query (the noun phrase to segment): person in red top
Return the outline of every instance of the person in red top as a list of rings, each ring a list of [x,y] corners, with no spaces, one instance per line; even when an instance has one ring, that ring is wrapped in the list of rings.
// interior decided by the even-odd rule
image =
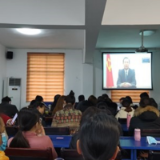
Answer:
[[[0,117],[3,119],[5,126],[9,120],[10,120],[12,119],[8,116],[2,113],[1,112]]]
[[[14,138],[9,139],[8,143],[8,147],[19,148],[37,148],[44,149],[51,148],[52,150],[53,159],[57,158],[57,154],[54,148],[53,144],[51,140],[48,136],[45,135],[44,130],[41,124],[40,123],[40,119],[37,113],[33,111],[33,109],[24,108],[19,112],[18,117],[19,130],[15,136]]]

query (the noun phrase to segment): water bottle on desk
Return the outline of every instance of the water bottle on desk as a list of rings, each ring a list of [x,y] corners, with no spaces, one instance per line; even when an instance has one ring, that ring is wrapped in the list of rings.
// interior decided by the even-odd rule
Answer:
[[[128,112],[127,117],[127,128],[129,128],[130,124],[131,116]]]
[[[141,139],[141,130],[139,129],[135,129],[134,132],[134,137],[135,141],[140,141]]]

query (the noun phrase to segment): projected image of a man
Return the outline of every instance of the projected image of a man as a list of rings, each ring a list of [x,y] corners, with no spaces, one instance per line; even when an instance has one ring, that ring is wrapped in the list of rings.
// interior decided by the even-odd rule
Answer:
[[[118,74],[117,87],[120,88],[136,88],[135,72],[135,71],[134,69],[130,69],[129,67],[130,63],[130,61],[128,57],[124,57],[123,60],[123,64],[124,68],[119,70]]]

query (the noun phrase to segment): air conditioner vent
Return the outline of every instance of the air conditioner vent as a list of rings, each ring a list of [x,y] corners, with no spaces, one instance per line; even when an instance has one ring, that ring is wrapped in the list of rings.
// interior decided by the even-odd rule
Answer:
[[[20,86],[21,84],[21,79],[19,78],[9,78],[9,86]]]

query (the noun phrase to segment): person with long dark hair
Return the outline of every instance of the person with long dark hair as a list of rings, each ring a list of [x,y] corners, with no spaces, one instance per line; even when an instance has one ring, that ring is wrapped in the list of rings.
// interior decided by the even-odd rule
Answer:
[[[120,133],[118,127],[118,123],[114,117],[108,115],[104,112],[102,111],[98,111],[100,112],[93,112],[92,117],[91,115],[87,118],[85,118],[85,120],[82,124],[81,122],[79,133],[79,139],[77,142],[77,150],[79,154],[82,154],[85,160],[108,160],[115,159],[119,151],[118,142],[119,144],[119,137]]]
[[[36,112],[31,109],[24,108],[19,112],[18,117],[19,130],[17,133],[14,138],[10,138],[8,142],[8,147],[19,148],[38,148],[43,149],[52,148],[52,152],[54,160],[57,156],[57,154],[54,148],[53,144],[51,140],[48,136],[45,135],[44,130],[40,122],[40,119],[38,114],[36,114]],[[41,135],[37,135],[39,134],[39,130],[41,130]]]

